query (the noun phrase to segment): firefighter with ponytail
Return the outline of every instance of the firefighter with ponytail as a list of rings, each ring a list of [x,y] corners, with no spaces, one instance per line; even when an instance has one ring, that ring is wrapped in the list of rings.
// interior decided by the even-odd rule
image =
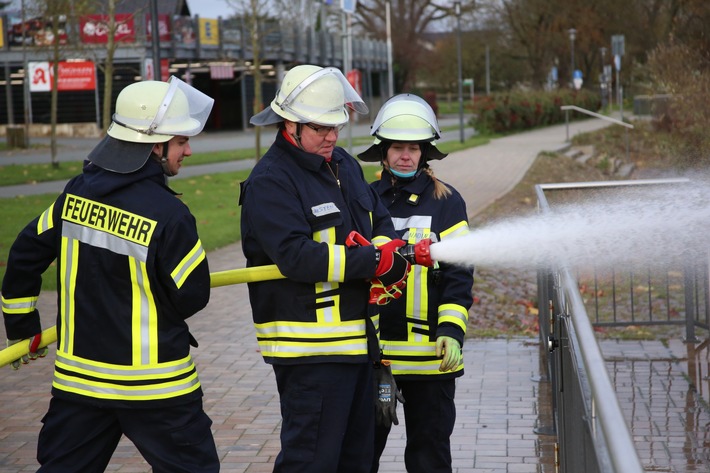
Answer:
[[[405,466],[408,473],[440,473],[452,471],[450,441],[455,421],[455,379],[464,373],[462,349],[472,300],[473,270],[435,262],[432,267],[417,265],[412,267],[402,296],[379,309],[379,331],[382,356],[389,363],[397,385],[405,401],[403,405],[406,428]],[[437,119],[431,107],[420,97],[410,94],[399,94],[383,104],[371,128],[374,144],[358,156],[362,161],[382,163],[382,177],[371,185],[390,212],[398,237],[413,246],[426,239],[437,242],[464,235],[469,232],[465,202],[454,188],[436,178],[428,162],[447,157],[437,149],[435,141],[440,135]],[[396,415],[388,420],[379,419],[376,429],[375,456],[371,471],[378,472],[379,458],[385,447],[392,421],[397,422]]]

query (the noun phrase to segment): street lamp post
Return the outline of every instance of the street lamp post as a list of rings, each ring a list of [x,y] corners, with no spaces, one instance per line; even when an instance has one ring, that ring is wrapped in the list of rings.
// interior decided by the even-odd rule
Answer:
[[[574,44],[577,30],[571,27],[568,31],[571,45],[571,72],[570,70],[571,78],[571,83],[574,88],[575,59],[574,54]]]
[[[463,90],[462,67],[461,35],[461,1],[454,1],[454,11],[457,18],[457,50],[458,72],[458,90],[459,112],[460,143],[464,143],[464,135],[463,112],[464,108],[463,103]]]

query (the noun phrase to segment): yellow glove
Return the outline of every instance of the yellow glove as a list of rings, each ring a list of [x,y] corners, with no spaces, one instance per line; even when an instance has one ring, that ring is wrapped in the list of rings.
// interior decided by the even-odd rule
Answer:
[[[18,370],[21,364],[27,364],[32,360],[45,357],[48,352],[47,346],[40,348],[42,336],[41,332],[28,339],[24,340],[20,339],[16,340],[7,340],[7,345],[8,347],[24,341],[29,343],[29,351],[27,355],[23,355],[20,359],[15,360],[10,363],[13,370]]]
[[[463,357],[460,344],[456,339],[446,336],[438,336],[436,343],[436,356],[440,357],[444,356],[439,368],[439,371],[443,372],[455,370],[459,365],[463,363]]]

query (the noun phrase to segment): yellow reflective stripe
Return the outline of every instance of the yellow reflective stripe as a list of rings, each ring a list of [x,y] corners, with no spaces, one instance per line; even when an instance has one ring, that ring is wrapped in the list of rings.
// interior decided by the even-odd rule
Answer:
[[[169,362],[157,363],[145,366],[121,365],[106,363],[66,354],[57,353],[56,366],[74,373],[106,381],[141,381],[170,378],[186,374],[195,368],[194,363],[190,355],[178,360],[174,360]]]
[[[392,240],[388,237],[379,235],[374,237],[373,238],[371,242],[372,244],[379,247],[380,246]]]
[[[465,333],[468,319],[468,312],[464,307],[457,304],[441,304],[438,309],[438,323],[441,324],[446,322],[454,324],[460,327]]]
[[[447,238],[459,237],[465,235],[469,233],[469,227],[466,221],[462,221],[443,231],[439,235],[442,241]]]
[[[259,324],[254,324],[256,331],[257,339],[284,338],[293,338],[310,340],[340,338],[352,338],[365,336],[365,320],[355,320],[353,321],[329,323],[311,322],[288,322],[282,321]]]
[[[345,246],[335,244],[336,238],[335,228],[331,227],[326,229],[315,232],[313,236],[314,241],[327,244],[329,254],[328,257],[328,272],[326,277],[327,281],[316,283],[315,286],[316,302],[321,304],[324,303],[332,303],[325,307],[320,307],[316,309],[316,316],[319,323],[334,323],[340,321],[340,295],[319,296],[325,292],[336,291],[339,287],[338,281],[343,281],[345,278]]]
[[[307,356],[332,355],[363,355],[367,354],[367,343],[364,336],[358,340],[351,340],[304,342],[297,342],[266,340],[258,339],[261,354],[266,357],[287,358],[293,358]]]
[[[384,358],[390,360],[393,374],[407,374],[428,375],[443,374],[438,370],[442,360],[436,357],[436,342],[430,342],[414,343],[401,341],[381,341]],[[463,365],[460,365],[455,371],[463,370]]]
[[[149,365],[157,363],[158,359],[157,311],[155,302],[152,293],[145,263],[129,257],[129,263],[132,285],[132,352],[134,365]]]
[[[19,298],[6,298],[2,295],[2,312],[9,314],[28,314],[34,312],[38,300],[38,296],[25,297]]]
[[[164,383],[155,384],[126,386],[104,382],[97,382],[66,375],[55,371],[53,382],[53,387],[60,390],[94,398],[110,400],[117,400],[140,401],[165,399],[177,397],[194,391],[200,388],[200,383],[196,372],[186,378]]]
[[[427,335],[414,332],[413,327],[426,328],[428,303],[428,289],[427,280],[428,268],[420,265],[413,265],[408,276],[406,290],[406,314],[408,319],[413,320],[407,322],[408,330],[408,340],[411,342],[420,342],[429,339]],[[423,239],[430,237],[430,228],[426,227],[422,228],[410,228],[407,236],[409,244],[414,244]],[[406,224],[416,223],[431,224],[431,217],[414,216],[410,219],[397,219],[408,223]]]
[[[62,211],[62,219],[83,226],[93,228],[144,246],[148,246],[154,231],[157,226],[157,222],[137,214],[71,194],[67,194]]]
[[[199,239],[192,249],[183,259],[172,272],[171,276],[179,290],[185,281],[194,270],[205,258],[205,252]]]
[[[427,361],[412,361],[408,360],[404,361],[396,360],[391,360],[391,367],[393,375],[440,375],[452,373],[449,371],[445,373],[438,371],[442,360],[438,359],[437,360]],[[457,372],[464,369],[464,365],[460,364],[453,372]]]
[[[379,337],[380,329],[379,325],[380,323],[380,314],[378,313],[376,314],[371,316],[371,320],[374,326],[375,330]]]
[[[74,343],[75,315],[75,309],[74,300],[76,288],[76,283],[79,252],[79,241],[74,239],[63,236],[61,240],[60,265],[61,271],[60,276],[60,318],[62,338],[60,342],[61,350],[65,353],[73,353]]]
[[[38,220],[37,224],[37,228],[36,230],[38,235],[39,235],[46,231],[54,227],[53,218],[53,211],[54,203],[52,203],[48,209],[43,212]]]

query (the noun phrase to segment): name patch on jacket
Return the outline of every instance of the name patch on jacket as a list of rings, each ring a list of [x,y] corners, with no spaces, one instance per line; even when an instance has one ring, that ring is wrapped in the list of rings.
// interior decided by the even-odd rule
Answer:
[[[66,198],[62,212],[62,219],[71,222],[105,232],[147,247],[158,222],[127,211],[70,194]]]
[[[319,217],[340,212],[337,206],[333,202],[330,202],[311,207],[312,212],[315,217]]]

